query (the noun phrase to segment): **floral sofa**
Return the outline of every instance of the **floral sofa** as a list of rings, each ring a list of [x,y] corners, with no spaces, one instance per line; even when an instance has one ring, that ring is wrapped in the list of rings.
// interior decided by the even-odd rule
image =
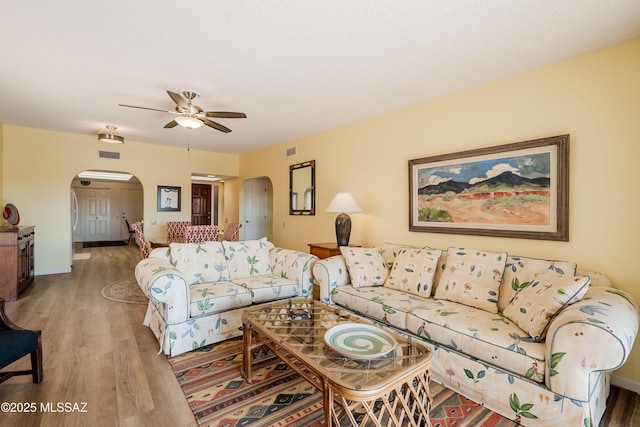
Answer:
[[[241,317],[244,307],[292,297],[312,297],[312,265],[318,258],[310,254],[276,247],[264,238],[259,240],[192,243],[172,243],[169,248],[159,248],[152,251],[149,257],[139,262],[135,269],[135,276],[139,285],[150,300],[144,322],[154,333],[160,344],[160,351],[173,356],[213,343],[242,335]]]
[[[314,279],[320,285],[320,297],[323,302],[340,306],[387,326],[402,334],[424,340],[432,350],[432,376],[434,380],[504,416],[526,426],[597,426],[604,412],[609,391],[611,371],[621,366],[627,359],[638,331],[640,309],[630,296],[612,286],[603,275],[578,272],[574,263],[513,256],[503,253],[451,248],[446,251],[387,244],[377,248],[340,248],[343,254],[318,261],[313,268]]]

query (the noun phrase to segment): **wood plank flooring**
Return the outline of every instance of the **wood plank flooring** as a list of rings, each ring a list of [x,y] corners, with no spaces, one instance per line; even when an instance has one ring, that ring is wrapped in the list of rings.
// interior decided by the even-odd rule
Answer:
[[[39,384],[32,384],[30,376],[15,377],[0,385],[0,403],[9,402],[16,410],[21,405],[34,403],[36,411],[32,413],[0,412],[0,426],[24,427],[45,426],[197,426],[194,417],[167,361],[166,356],[157,354],[159,346],[151,331],[142,324],[147,305],[118,303],[103,298],[99,292],[107,283],[133,275],[135,265],[140,259],[139,249],[133,243],[129,246],[81,249],[77,252],[89,252],[92,256],[87,260],[75,260],[72,273],[36,277],[34,283],[14,302],[7,302],[6,310],[10,318],[21,327],[42,330],[43,342],[44,380]],[[71,409],[83,409],[87,412],[62,412],[42,411],[48,406],[57,409],[58,402],[69,403]],[[30,365],[28,357],[7,368],[28,369]]]

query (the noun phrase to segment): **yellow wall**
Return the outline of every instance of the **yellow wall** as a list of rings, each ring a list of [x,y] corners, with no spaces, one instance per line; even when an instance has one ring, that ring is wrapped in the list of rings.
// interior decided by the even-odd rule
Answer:
[[[640,152],[640,39],[575,58],[404,109],[243,155],[240,160],[241,179],[267,175],[273,183],[273,240],[276,245],[307,251],[307,243],[335,242],[334,221],[336,214],[323,212],[332,197],[339,191],[350,192],[365,212],[351,215],[353,223],[351,242],[367,246],[389,242],[428,245],[438,248],[457,246],[506,251],[512,254],[575,261],[580,269],[604,272],[616,285],[640,301],[640,275],[637,267],[640,201],[638,194],[638,162]],[[560,242],[412,232],[408,232],[408,160],[428,156],[521,141],[570,133],[570,242]],[[314,217],[288,216],[288,165],[316,159],[317,209]],[[640,345],[636,344],[628,362],[615,374],[640,384]],[[285,149],[297,146],[297,156],[285,158]]]
[[[77,173],[86,169],[113,170],[133,173],[141,182],[144,193],[144,208],[145,234],[149,239],[166,234],[165,222],[169,220],[190,220],[191,172],[237,176],[239,172],[239,156],[195,150],[188,152],[185,148],[171,147],[133,142],[128,140],[122,145],[108,145],[97,141],[96,137],[4,125],[2,168],[0,183],[2,187],[2,202],[15,204],[21,215],[20,225],[36,225],[36,275],[69,271],[71,249],[70,210],[70,191],[72,180]],[[182,188],[182,212],[157,212],[157,185],[178,186]],[[121,160],[99,159],[96,152],[100,150],[121,152]],[[231,212],[238,212],[236,207]]]

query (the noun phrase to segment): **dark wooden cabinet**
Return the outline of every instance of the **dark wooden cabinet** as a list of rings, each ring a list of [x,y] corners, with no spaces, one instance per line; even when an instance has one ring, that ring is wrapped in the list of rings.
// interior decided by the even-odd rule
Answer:
[[[8,301],[13,301],[17,299],[19,294],[34,280],[34,268],[35,252],[34,248],[35,238],[35,227],[31,226],[26,226],[22,227],[0,227],[0,297]]]

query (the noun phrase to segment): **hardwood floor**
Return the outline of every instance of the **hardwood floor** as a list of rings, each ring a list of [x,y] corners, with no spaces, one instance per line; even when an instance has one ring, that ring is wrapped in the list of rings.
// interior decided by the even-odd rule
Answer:
[[[140,259],[139,249],[133,243],[129,246],[81,249],[77,252],[91,252],[90,260],[75,260],[72,273],[36,277],[34,283],[14,302],[6,303],[6,310],[10,318],[21,327],[42,330],[43,341],[44,379],[41,384],[32,384],[30,376],[15,377],[0,385],[0,403],[9,402],[15,410],[24,407],[36,409],[31,413],[0,412],[0,426],[152,426],[198,426],[164,354],[157,355],[159,345],[151,331],[142,324],[147,305],[112,302],[102,297],[100,291],[107,283],[133,275],[135,265]],[[28,369],[30,365],[28,356],[8,368]],[[48,407],[58,411],[58,402],[63,402],[62,409],[85,410],[81,412],[44,411]]]

